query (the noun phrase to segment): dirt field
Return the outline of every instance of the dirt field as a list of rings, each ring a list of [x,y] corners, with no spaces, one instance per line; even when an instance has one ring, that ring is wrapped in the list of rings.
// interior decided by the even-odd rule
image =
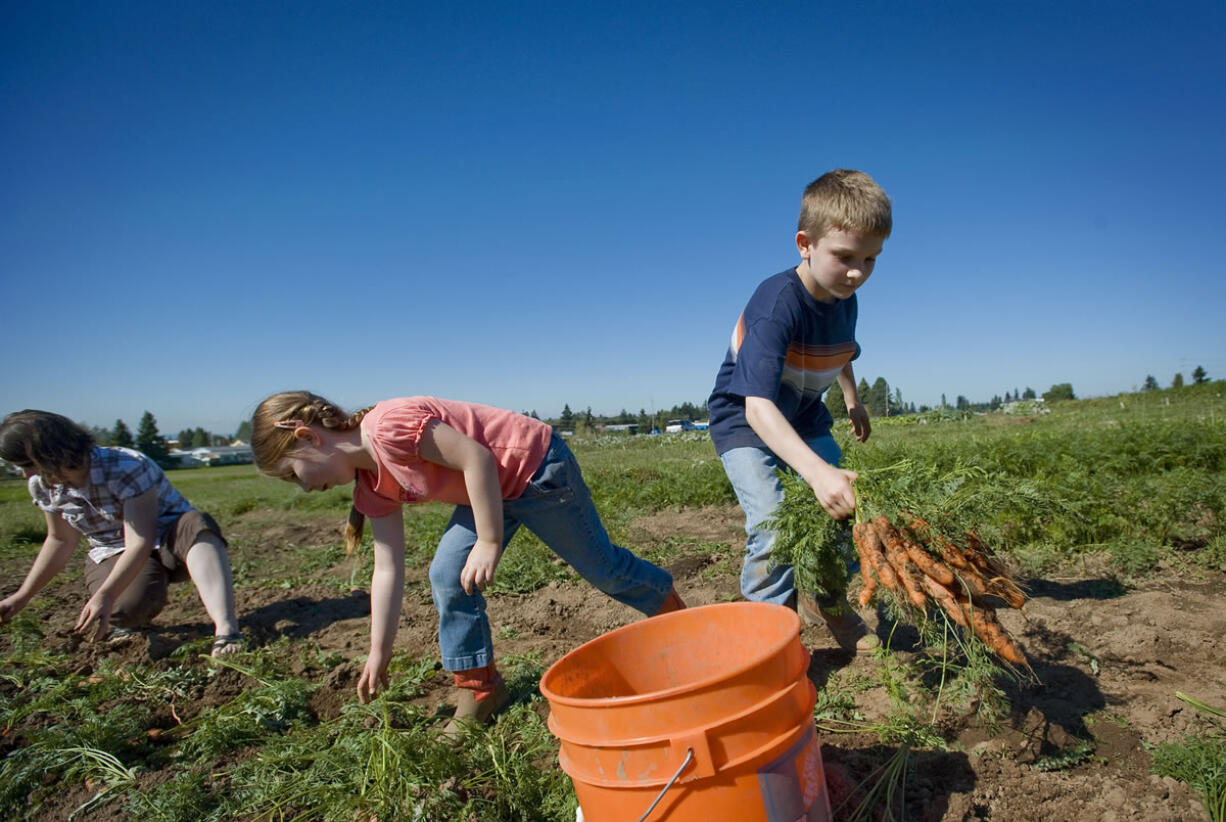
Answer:
[[[1194,792],[1180,782],[1151,775],[1143,743],[1173,742],[1200,726],[1197,714],[1174,696],[1177,689],[1218,707],[1226,703],[1226,581],[1222,576],[1194,585],[1160,574],[1128,590],[1093,568],[1053,579],[1028,581],[1033,597],[1022,612],[1002,612],[1002,621],[1027,650],[1040,684],[1009,687],[1014,712],[994,731],[957,716],[941,725],[950,751],[918,752],[916,778],[907,784],[907,818],[918,820],[1208,820]],[[347,659],[333,669],[317,670],[304,663],[303,673],[324,682],[313,704],[320,716],[334,715],[353,692],[367,645],[369,605],[364,590],[340,596],[335,585],[289,589],[240,587],[237,602],[244,629],[260,644],[282,637],[307,638]],[[499,656],[535,652],[548,664],[583,642],[636,619],[637,614],[578,583],[554,583],[529,595],[492,597],[490,610]],[[684,598],[693,606],[737,599],[742,534],[740,509],[731,507],[659,514],[634,522],[630,543],[645,549],[679,541],[705,544],[701,551],[679,548],[667,563]],[[50,643],[73,647],[85,672],[100,654],[119,654],[131,659],[164,658],[180,643],[208,632],[191,586],[174,586],[170,607],[158,618],[159,632],[106,647],[77,643],[68,632],[83,601],[79,585],[56,581],[42,596],[61,602]],[[298,553],[302,546],[334,541],[331,518],[314,524],[252,512],[238,517],[229,535],[249,551]],[[838,802],[885,751],[874,735],[825,735],[823,750],[833,797]],[[418,655],[437,655],[435,618],[423,567],[410,570],[397,646]],[[819,687],[840,667],[871,677],[877,661],[865,653],[849,663],[820,629],[806,629],[802,638],[813,653],[810,675]],[[166,724],[185,718],[233,696],[242,678],[228,670],[213,680],[195,704],[168,706]],[[1094,755],[1073,767],[1045,772],[1034,764],[1091,737]],[[856,696],[866,716],[885,712],[887,696],[879,687]],[[423,699],[430,708],[443,705],[449,694],[449,677],[440,671]],[[113,807],[77,819],[116,819]],[[75,808],[83,797],[66,791],[62,808]],[[16,586],[15,569],[5,569],[5,591]],[[332,572],[347,579],[350,569],[344,563]],[[905,659],[907,636],[894,640]],[[727,552],[711,552],[711,544],[727,544]]]

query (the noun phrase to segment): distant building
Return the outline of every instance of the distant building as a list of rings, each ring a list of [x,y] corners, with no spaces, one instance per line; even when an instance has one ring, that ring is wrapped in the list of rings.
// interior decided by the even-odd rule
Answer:
[[[190,467],[247,464],[253,464],[253,451],[249,445],[241,444],[239,445],[204,447],[195,448],[189,451],[177,450],[171,450],[170,457],[178,459],[180,467]]]

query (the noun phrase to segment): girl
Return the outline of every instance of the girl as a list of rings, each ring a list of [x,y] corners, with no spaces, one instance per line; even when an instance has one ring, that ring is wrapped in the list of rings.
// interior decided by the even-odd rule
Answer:
[[[14,616],[66,565],[83,534],[90,544],[84,577],[90,596],[74,628],[83,635],[92,627],[95,641],[105,636],[112,621],[125,629],[146,625],[166,604],[168,582],[191,578],[215,627],[214,657],[241,649],[243,641],[234,612],[231,572],[225,542],[213,517],[192,507],[171,485],[162,470],[143,453],[124,448],[96,446],[88,431],[61,415],[29,409],[8,415],[0,427],[0,458],[21,468],[34,504],[44,511],[48,536],[18,592],[0,602],[0,623]]]
[[[482,590],[490,583],[504,548],[522,523],[593,585],[619,601],[649,616],[684,607],[667,572],[610,542],[570,449],[548,425],[523,415],[486,406],[421,396],[388,400],[351,415],[316,394],[300,391],[275,394],[259,404],[252,421],[252,446],[257,467],[267,475],[298,483],[305,491],[320,491],[355,481],[347,543],[351,551],[357,545],[365,517],[371,517],[375,563],[371,586],[372,618],[370,654],[357,685],[358,698],[365,703],[387,684],[387,670],[398,622],[404,582],[404,536],[401,503],[441,501],[457,505],[428,571],[437,612],[442,659],[460,691],[450,733],[457,732],[461,720],[484,722],[509,700],[495,667],[491,634]]]

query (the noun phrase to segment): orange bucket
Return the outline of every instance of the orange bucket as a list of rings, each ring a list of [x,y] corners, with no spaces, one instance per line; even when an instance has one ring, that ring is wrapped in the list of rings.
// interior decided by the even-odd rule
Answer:
[[[820,752],[812,716],[817,691],[807,677],[809,654],[800,641],[800,620],[794,611],[780,605],[742,602],[692,608],[651,618],[602,635],[567,654],[546,671],[539,687],[552,708],[547,726],[560,740],[559,763],[572,780],[585,822],[718,822],[828,822],[831,816]]]

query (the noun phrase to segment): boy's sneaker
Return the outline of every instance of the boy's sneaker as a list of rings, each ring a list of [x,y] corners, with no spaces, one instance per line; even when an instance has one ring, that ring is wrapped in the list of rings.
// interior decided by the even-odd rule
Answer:
[[[810,626],[825,625],[841,648],[851,653],[875,649],[880,643],[876,636],[870,632],[865,622],[845,598],[829,607],[821,607],[813,596],[797,595],[797,610],[804,624]]]

